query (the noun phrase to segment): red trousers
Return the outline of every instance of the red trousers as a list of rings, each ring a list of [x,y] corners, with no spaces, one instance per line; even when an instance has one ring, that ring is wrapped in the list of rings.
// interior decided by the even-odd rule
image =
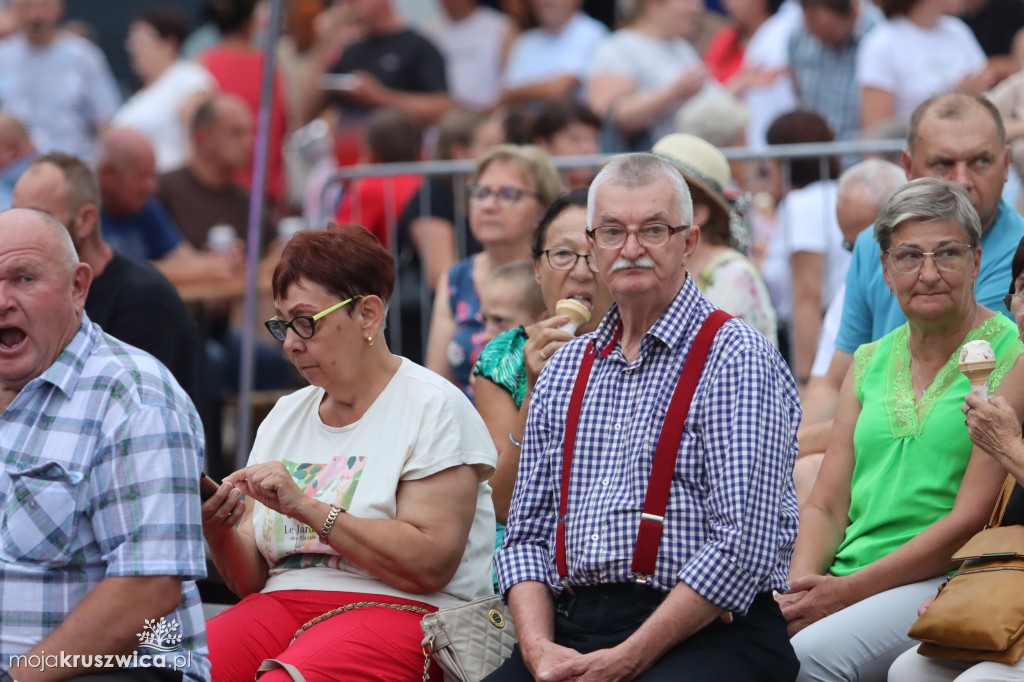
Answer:
[[[293,643],[289,644],[296,631],[307,622],[328,611],[355,602],[379,602],[420,606],[435,612],[432,606],[411,600],[361,593],[310,591],[282,591],[253,594],[206,622],[213,682],[251,682],[263,659],[274,658],[296,666],[308,682],[388,680],[395,682],[418,682],[423,676],[424,656],[421,648],[422,632],[419,624],[423,614],[384,607],[361,607],[331,617],[304,631]],[[291,679],[283,670],[275,670],[262,675],[261,682],[287,682]],[[439,667],[431,664],[431,679],[440,680],[442,676]]]

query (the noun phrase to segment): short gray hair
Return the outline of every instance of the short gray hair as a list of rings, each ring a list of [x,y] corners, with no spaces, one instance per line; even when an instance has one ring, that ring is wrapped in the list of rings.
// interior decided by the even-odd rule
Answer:
[[[715,90],[705,90],[691,98],[678,111],[675,118],[676,131],[697,136],[720,148],[731,147],[736,145],[740,133],[745,131],[750,117],[749,110],[742,100],[728,92]]]
[[[605,183],[628,188],[645,187],[654,183],[660,178],[666,179],[672,188],[673,197],[672,208],[679,214],[681,224],[692,224],[693,208],[690,192],[685,181],[674,164],[659,156],[648,153],[631,153],[613,157],[600,171],[590,185],[587,204],[587,218],[588,226],[593,227],[596,197],[599,189]]]
[[[875,224],[874,235],[883,252],[889,249],[894,231],[907,221],[925,222],[948,220],[962,227],[972,248],[980,246],[981,232],[980,219],[965,190],[954,182],[933,178],[920,178],[907,183],[895,193],[881,211]]]
[[[840,176],[838,183],[838,193],[841,194],[856,187],[863,188],[867,193],[874,205],[880,208],[890,199],[895,192],[907,182],[906,173],[904,169],[893,163],[880,159],[872,158],[860,162],[851,167]]]

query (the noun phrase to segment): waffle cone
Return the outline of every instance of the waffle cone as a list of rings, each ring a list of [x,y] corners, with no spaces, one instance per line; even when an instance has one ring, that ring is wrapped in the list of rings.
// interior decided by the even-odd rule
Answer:
[[[590,311],[582,304],[575,300],[569,299],[562,299],[557,302],[555,309],[555,315],[565,315],[569,317],[572,324],[578,327],[589,322],[591,318]]]

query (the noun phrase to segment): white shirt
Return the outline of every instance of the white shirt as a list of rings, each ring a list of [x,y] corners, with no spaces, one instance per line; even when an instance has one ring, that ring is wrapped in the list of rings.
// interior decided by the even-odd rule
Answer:
[[[400,482],[419,480],[457,465],[473,465],[479,476],[477,506],[465,552],[453,579],[438,593],[411,595],[389,585],[320,541],[316,530],[256,503],[253,516],[257,546],[272,568],[263,591],[298,590],[345,591],[410,598],[441,607],[456,605],[492,593],[491,561],[495,542],[495,517],[488,480],[498,459],[485,425],[467,398],[448,381],[405,358],[390,382],[358,421],[343,427],[330,427],[320,420],[318,408],[324,396],[324,389],[310,386],[280,400],[259,428],[248,464],[281,460],[305,493],[329,504],[339,504],[359,518],[392,519],[396,518],[396,491]]]
[[[771,240],[762,268],[762,273],[780,320],[790,321],[793,308],[791,259],[794,254],[802,251],[824,255],[825,259],[821,285],[823,313],[844,282],[851,256],[842,246],[842,236],[836,217],[837,181],[830,180],[816,182],[789,192],[778,206],[780,228],[776,239]]]
[[[810,374],[812,376],[826,376],[835,351],[835,342],[840,326],[845,295],[845,282],[836,293],[828,307],[820,330],[818,344]]]
[[[582,82],[590,59],[601,40],[608,34],[607,28],[600,22],[578,11],[557,34],[540,27],[531,29],[521,34],[513,44],[503,79],[505,87],[517,87],[545,81],[563,75],[571,75]]]
[[[743,68],[754,67],[769,70],[788,66],[788,45],[791,32],[803,22],[801,6],[797,0],[785,0],[776,12],[759,27],[751,37],[744,54]],[[741,95],[749,110],[749,119],[746,136],[747,145],[756,149],[766,146],[765,135],[772,122],[781,115],[797,109],[798,103],[789,74],[784,73],[768,85],[749,88]]]
[[[908,119],[916,107],[932,95],[951,90],[966,76],[976,73],[984,69],[987,63],[985,55],[970,29],[958,18],[941,15],[932,29],[922,28],[905,17],[896,17],[875,27],[863,39],[857,59],[857,87],[871,87],[892,93],[894,97],[894,117]]]
[[[500,90],[500,81],[502,69],[502,46],[512,24],[507,16],[491,8],[480,6],[461,21],[449,21],[429,31],[429,35],[445,57],[450,94],[461,104],[476,109],[488,109],[496,103]]]
[[[114,115],[113,122],[118,126],[132,128],[144,134],[150,141],[156,154],[157,170],[161,172],[177,169],[185,164],[188,153],[188,134],[181,113],[185,104],[196,94],[216,90],[216,82],[206,69],[198,63],[182,60],[169,67],[156,81],[135,93]]]
[[[611,74],[628,77],[634,84],[634,92],[641,93],[665,87],[675,81],[687,70],[702,66],[702,60],[691,44],[683,38],[661,40],[631,29],[621,29],[604,39],[597,48],[589,66],[587,76],[589,80],[597,76]],[[672,109],[653,123],[651,127],[651,139],[656,140],[675,131],[674,121],[676,110]]]

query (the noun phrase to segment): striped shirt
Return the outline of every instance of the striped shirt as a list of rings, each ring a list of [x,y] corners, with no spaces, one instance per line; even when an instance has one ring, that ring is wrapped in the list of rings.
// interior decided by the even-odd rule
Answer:
[[[203,614],[194,580],[206,574],[197,486],[204,448],[202,425],[193,405],[165,367],[148,354],[108,336],[85,315],[80,329],[53,364],[25,386],[0,416],[0,667],[7,668],[13,655],[24,654],[53,631],[99,582],[109,577],[170,575],[183,578],[180,606],[163,620],[181,641],[164,642],[168,667],[177,655],[189,659],[183,672],[188,680],[206,680],[209,676]],[[139,645],[138,656],[161,653]],[[148,632],[141,617],[137,632]]]
[[[667,592],[681,580],[713,604],[743,614],[758,593],[784,587],[797,530],[798,514],[791,473],[797,450],[796,433],[801,413],[796,387],[782,356],[762,335],[738,320],[729,320],[717,334],[685,422],[652,588]],[[629,364],[617,344],[606,356],[597,355],[583,403],[573,460],[566,533],[569,585],[580,586],[630,582],[633,551],[658,435],[686,355],[703,322],[714,309],[689,280],[640,343],[639,357]],[[569,342],[549,360],[533,392],[508,528],[496,561],[502,594],[519,581],[545,581],[556,594],[562,587],[554,564],[555,532],[565,423],[572,386],[586,346],[592,338],[600,350],[611,344],[621,320],[615,304],[595,332]]]

